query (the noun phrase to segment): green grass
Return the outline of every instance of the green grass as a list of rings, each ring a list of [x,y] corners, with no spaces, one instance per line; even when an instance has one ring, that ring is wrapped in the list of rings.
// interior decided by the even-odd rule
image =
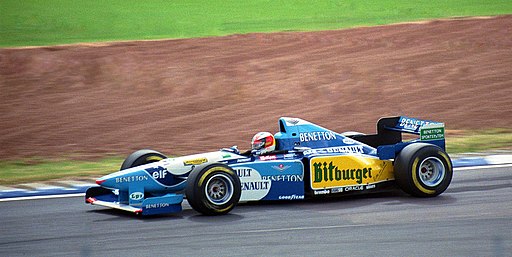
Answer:
[[[464,132],[462,135],[454,136],[447,135],[446,139],[447,149],[447,153],[462,153],[483,152],[491,150],[503,149],[512,150],[512,129],[490,129],[492,130],[478,131],[472,131]]]
[[[0,47],[49,45],[84,42],[147,39],[202,37],[254,32],[325,30],[360,26],[377,25],[409,21],[458,16],[498,15],[512,13],[512,2],[508,0],[432,0],[398,1],[371,0],[367,1],[353,0],[336,1],[330,0],[303,0],[299,1],[283,0],[253,0],[249,1],[225,0],[200,1],[194,0],[127,0],[121,1],[101,0],[74,1],[70,0],[0,0]]]
[[[34,158],[21,161],[0,161],[0,185],[10,185],[38,181],[46,181],[61,178],[93,178],[119,170],[119,168],[124,159],[119,157],[112,157],[95,161],[60,160],[42,160]]]
[[[255,32],[326,30],[362,26],[380,25],[408,21],[413,21],[447,17],[512,14],[512,4],[511,0],[439,0],[395,1],[373,0],[366,1],[354,0],[337,1],[317,0],[313,1],[269,0],[236,1],[232,0],[213,0],[209,1],[185,0],[168,1],[164,0],[127,0],[123,1],[101,0],[76,1],[66,0],[0,0],[0,47],[50,45],[83,42],[150,39],[203,37]],[[109,158],[96,161],[86,161],[64,160],[57,161],[32,159],[25,161],[0,161],[0,184],[15,184],[25,182],[50,180],[58,178],[96,177],[118,170],[123,158]],[[512,131],[499,129],[482,132],[472,132],[456,137],[447,137],[448,152],[453,153],[482,151],[498,148],[510,148],[512,144]]]
[[[10,185],[38,181],[46,181],[55,179],[74,178],[94,178],[117,171],[123,161],[123,157],[109,157],[111,158],[102,159],[95,161],[57,160],[39,160],[34,158],[22,161],[0,161],[0,185]],[[473,131],[465,132],[456,136],[447,135],[447,150],[449,154],[472,152],[482,152],[499,149],[507,149],[512,150],[512,129],[494,129],[485,131]]]

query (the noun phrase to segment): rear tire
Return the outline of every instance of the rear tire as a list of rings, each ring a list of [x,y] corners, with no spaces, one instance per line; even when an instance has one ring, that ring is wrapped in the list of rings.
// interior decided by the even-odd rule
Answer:
[[[205,215],[218,215],[225,214],[232,210],[235,207],[239,200],[241,195],[241,188],[240,179],[233,169],[226,165],[218,163],[207,166],[200,170],[196,170],[191,173],[187,179],[187,185],[185,192],[187,200],[193,209]]]
[[[451,181],[453,174],[453,170],[451,161],[448,155],[439,147],[431,144],[421,143],[407,145],[400,153],[395,160],[394,168],[395,172],[395,178],[398,185],[402,190],[411,195],[419,197],[434,197],[444,192],[448,187]]]
[[[144,150],[139,150],[131,154],[126,158],[121,166],[120,170],[122,170],[142,165],[150,163],[159,161],[167,158],[165,155],[157,151],[152,150],[148,149],[142,149]]]

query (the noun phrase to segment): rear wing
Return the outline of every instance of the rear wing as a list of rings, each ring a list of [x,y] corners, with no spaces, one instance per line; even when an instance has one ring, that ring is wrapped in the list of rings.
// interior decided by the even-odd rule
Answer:
[[[421,135],[423,131],[429,131],[434,128],[442,128],[443,136],[444,139],[444,124],[438,122],[426,120],[421,120],[413,118],[406,117],[404,116],[400,116],[393,127],[390,127],[389,124],[385,124],[384,128],[390,130],[398,131],[400,132]],[[395,118],[391,118],[394,123],[397,117],[393,117]],[[384,119],[390,119],[388,118],[384,118],[378,121],[380,122]]]
[[[402,116],[397,116],[395,117],[391,117],[381,118],[377,123],[377,134],[369,135],[358,135],[351,137],[354,139],[369,145],[375,148],[385,145],[394,145],[402,142],[402,133],[419,135],[418,141],[431,141],[428,142],[439,146],[445,150],[444,135],[444,123],[437,122],[429,120],[424,120]]]
[[[423,120],[402,116],[393,117],[381,118],[377,123],[377,134],[369,135],[357,135],[350,137],[356,140],[371,146],[377,149],[377,154],[380,159],[394,159],[399,152],[407,145],[415,143],[423,142],[439,146],[445,151],[444,123],[441,123],[427,120]],[[404,142],[401,137],[403,133],[419,135],[418,138]]]

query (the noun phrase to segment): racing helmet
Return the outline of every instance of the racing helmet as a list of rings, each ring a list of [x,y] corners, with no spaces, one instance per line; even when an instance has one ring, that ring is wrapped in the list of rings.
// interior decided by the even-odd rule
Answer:
[[[252,150],[258,151],[262,154],[270,152],[275,150],[276,146],[276,142],[274,137],[271,133],[267,132],[260,132],[255,135],[252,139],[251,146],[252,144]]]

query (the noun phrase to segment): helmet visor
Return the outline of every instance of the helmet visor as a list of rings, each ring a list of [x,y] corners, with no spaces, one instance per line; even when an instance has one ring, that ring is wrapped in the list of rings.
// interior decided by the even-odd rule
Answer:
[[[262,149],[265,144],[265,139],[267,138],[261,138],[263,139],[258,139],[253,142],[252,144],[252,148],[253,150],[257,150]]]

